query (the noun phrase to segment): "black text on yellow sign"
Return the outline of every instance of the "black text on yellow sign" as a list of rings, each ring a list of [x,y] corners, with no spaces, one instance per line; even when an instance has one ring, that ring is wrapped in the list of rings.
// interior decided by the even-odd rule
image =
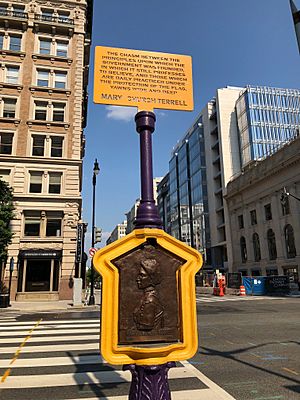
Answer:
[[[151,111],[156,108],[163,109],[193,111],[192,60],[190,56],[165,53],[106,47],[102,46],[97,46],[95,50],[94,95],[94,103],[124,106],[132,106],[136,107],[140,110]]]

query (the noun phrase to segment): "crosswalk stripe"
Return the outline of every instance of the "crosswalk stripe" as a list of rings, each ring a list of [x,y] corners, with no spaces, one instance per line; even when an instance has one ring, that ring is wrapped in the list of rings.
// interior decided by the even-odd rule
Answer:
[[[47,367],[55,366],[80,365],[100,363],[104,364],[108,363],[100,356],[100,352],[99,355],[80,355],[80,357],[76,356],[68,357],[47,357],[46,359],[34,358],[25,359],[19,358],[14,363],[14,368],[37,367],[43,367],[46,363]],[[12,360],[10,359],[0,359],[0,368],[7,368]]]
[[[32,388],[51,387],[75,385],[94,384],[131,382],[131,375],[130,371],[103,371],[101,372],[69,373],[61,374],[41,375],[9,376],[1,385],[1,389],[19,389]],[[195,375],[185,367],[178,367],[170,370],[169,373],[169,379],[184,378],[190,378]]]
[[[77,325],[63,325],[59,326],[59,329],[64,329],[83,328],[87,328],[87,327],[87,325],[83,324]],[[5,326],[3,327],[1,327],[1,331],[18,331],[20,328],[16,326],[10,326],[12,327]],[[37,331],[48,330],[52,328],[53,330],[53,327],[50,328],[44,324],[42,324],[35,330]],[[96,323],[94,324],[90,324],[88,327],[92,328],[95,327],[95,328],[100,326],[100,323]],[[22,329],[31,329],[33,325],[24,325],[26,326],[22,326]]]
[[[99,346],[97,346],[97,343],[78,344],[68,344],[56,345],[55,343],[52,345],[31,346],[27,344],[26,346],[22,348],[22,353],[35,353],[39,352],[64,351],[68,351],[83,350],[83,345],[85,350],[93,350],[95,351],[98,350]],[[2,354],[12,353],[14,354],[17,349],[18,345],[14,347],[4,347],[0,350]]]
[[[45,330],[39,330],[37,329],[32,332],[32,336],[49,335],[47,336],[57,334],[62,335],[64,334],[69,335],[73,333],[73,332],[77,332],[81,334],[84,333],[98,333],[98,335],[100,330],[100,326],[99,324],[97,328],[81,328],[80,330],[74,329],[76,328],[71,328],[67,330],[66,329],[58,330],[53,329]],[[23,336],[27,336],[28,334],[28,330],[21,330],[17,332],[17,336],[21,337]],[[3,337],[13,336],[7,331],[3,331],[5,332],[0,332],[0,338]],[[1,328],[1,323],[0,326]]]
[[[59,342],[81,341],[90,341],[99,339],[99,333],[96,335],[90,335],[74,336],[70,336],[54,337],[52,338],[48,336],[46,337],[34,337],[34,335],[33,334],[30,338],[30,342],[27,344],[33,343],[46,342],[53,341],[53,339],[56,343]],[[17,337],[18,338],[6,338],[4,339],[6,343],[20,343],[20,339],[21,340],[25,338],[21,338]]]
[[[217,397],[213,397],[210,389],[197,389],[193,390],[172,391],[172,400],[215,400],[216,398]],[[100,397],[90,397],[86,400],[128,400],[128,395],[124,395],[126,396]],[[81,398],[71,399],[68,400],[83,400],[82,396]]]
[[[72,319],[70,320],[58,320],[52,321],[42,320],[42,323],[40,324],[49,325],[53,325],[68,324],[76,326],[79,324],[82,324],[84,320],[85,325],[86,324],[95,324],[97,321],[97,319],[93,319],[81,320],[83,319],[77,320]],[[5,319],[3,323],[2,323],[0,318],[0,324],[4,326],[8,325],[15,326],[27,325],[32,322],[30,321],[31,322],[19,321],[13,322],[13,324],[12,325],[12,321],[7,322]],[[80,322],[75,322],[78,321]]]
[[[20,322],[0,322],[0,345],[5,344],[10,347],[2,346],[0,353],[6,358],[0,358],[0,367],[2,371],[2,380],[0,387],[3,391],[4,398],[22,398],[21,393],[37,400],[44,400],[46,393],[53,391],[53,399],[65,400],[64,395],[68,389],[71,400],[123,400],[128,400],[128,385],[131,381],[131,373],[127,371],[122,371],[120,366],[110,366],[102,359],[99,349],[100,323],[97,319],[78,319],[76,320],[47,321],[41,320],[37,326],[36,321]],[[172,400],[221,400],[232,399],[232,397],[221,396],[213,387],[209,387],[197,374],[188,362],[182,362],[175,368],[171,368],[168,373],[169,380],[179,380],[175,389],[172,393]],[[99,393],[99,397],[95,398],[95,392],[91,389],[91,385],[102,386],[106,390],[104,398],[104,393]],[[190,390],[184,390],[189,388],[189,379],[192,379],[193,385]],[[85,386],[84,398],[79,389]],[[20,357],[14,356],[19,352]],[[24,341],[28,335],[28,340]],[[117,390],[115,385],[119,385]]]

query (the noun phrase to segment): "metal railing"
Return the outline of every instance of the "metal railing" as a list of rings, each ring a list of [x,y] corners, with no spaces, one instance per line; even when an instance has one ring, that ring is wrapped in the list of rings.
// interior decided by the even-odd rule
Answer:
[[[5,16],[17,18],[26,19],[28,18],[28,14],[24,12],[18,11],[12,11],[1,9],[0,10],[0,16]]]
[[[74,25],[74,20],[63,16],[54,16],[39,14],[35,14],[35,19],[41,21],[52,23],[66,24],[70,25]]]

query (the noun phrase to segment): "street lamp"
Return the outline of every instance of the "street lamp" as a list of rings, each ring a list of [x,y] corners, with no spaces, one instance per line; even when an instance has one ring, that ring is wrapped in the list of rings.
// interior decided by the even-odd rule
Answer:
[[[93,171],[93,177],[92,181],[93,189],[92,210],[92,245],[91,247],[93,248],[95,244],[95,197],[96,181],[96,177],[99,173],[100,172],[100,168],[97,159],[95,159]],[[89,301],[88,305],[94,305],[95,303],[94,290],[94,274],[93,261],[93,257],[91,260],[91,289]]]

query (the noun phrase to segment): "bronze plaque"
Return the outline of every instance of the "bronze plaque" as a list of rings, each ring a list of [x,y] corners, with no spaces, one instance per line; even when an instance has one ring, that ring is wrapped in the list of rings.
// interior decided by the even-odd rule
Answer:
[[[155,240],[149,240],[144,244],[114,260],[111,262],[119,269],[119,332],[118,343],[124,345],[145,343],[146,344],[164,342],[168,342],[172,343],[181,341],[182,332],[181,323],[181,311],[179,308],[179,292],[176,279],[176,271],[185,261],[158,245]]]

